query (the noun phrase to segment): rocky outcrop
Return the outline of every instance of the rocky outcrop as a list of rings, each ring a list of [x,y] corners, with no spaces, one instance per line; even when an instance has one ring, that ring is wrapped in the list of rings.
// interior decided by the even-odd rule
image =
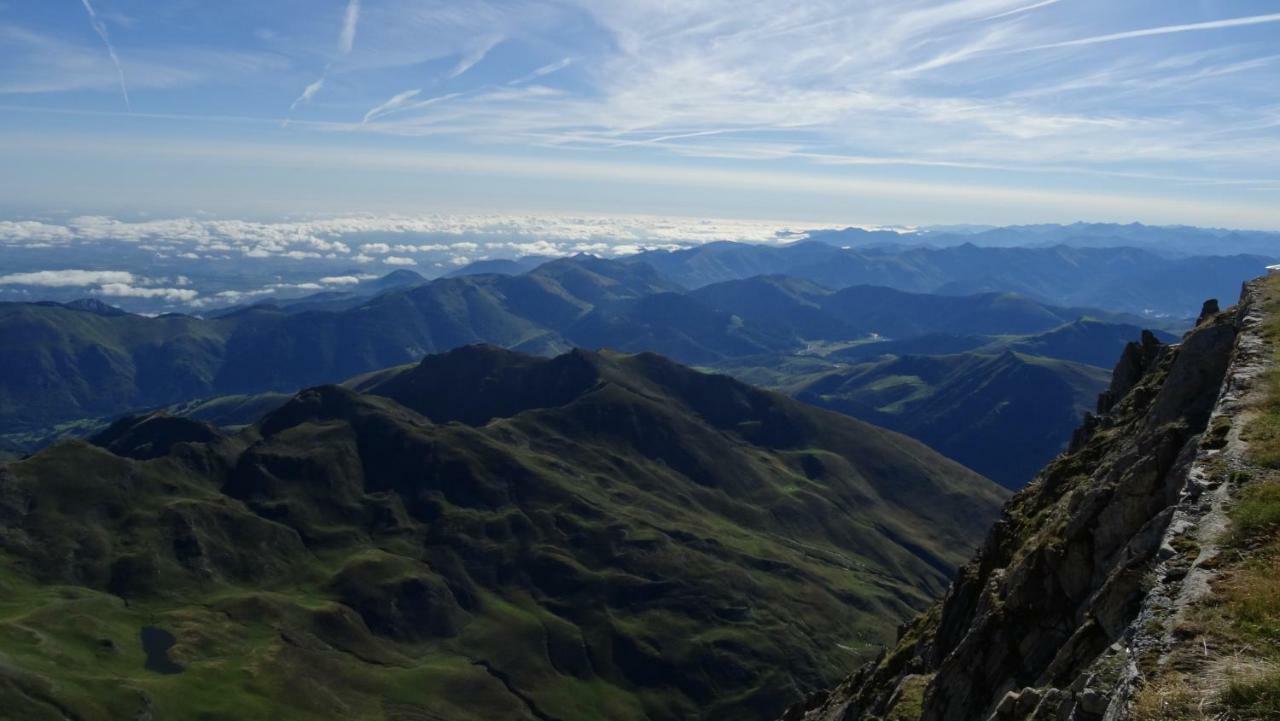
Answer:
[[[1222,445],[1206,428],[1230,398],[1235,376],[1244,373],[1258,336],[1257,314],[1252,311],[1257,286],[1246,286],[1240,306],[1222,312],[1208,302],[1196,328],[1178,344],[1162,345],[1151,333],[1127,347],[1093,416],[1076,433],[1069,451],[1048,465],[1031,485],[1012,499],[975,559],[962,570],[942,600],[901,632],[898,645],[834,689],[789,710],[785,721],[834,721],[880,719],[935,721],[1019,721],[1029,719],[1096,721],[1124,720],[1124,689],[1134,676],[1135,644],[1146,605],[1163,583],[1187,573],[1169,565],[1171,519],[1181,533],[1197,521],[1187,510],[1204,506],[1206,457]]]
[[[1197,326],[1206,320],[1212,318],[1221,312],[1218,299],[1209,299],[1203,304],[1201,312],[1197,320]]]

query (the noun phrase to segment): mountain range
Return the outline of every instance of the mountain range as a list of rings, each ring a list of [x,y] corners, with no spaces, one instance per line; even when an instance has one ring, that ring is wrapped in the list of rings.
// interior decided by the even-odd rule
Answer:
[[[687,293],[648,266],[583,256],[549,262],[521,275],[470,275],[427,282],[412,273],[398,272],[366,287],[384,290],[241,307],[206,318],[171,314],[153,318],[124,313],[101,303],[0,304],[0,431],[12,453],[38,448],[50,438],[87,433],[118,414],[222,397],[282,393],[419,360],[423,355],[482,342],[549,356],[576,347],[658,352],[680,361],[737,374],[748,381],[797,394],[872,422],[884,423],[931,442],[939,441],[924,429],[945,417],[941,406],[906,404],[887,411],[881,405],[835,402],[831,393],[811,393],[803,381],[821,371],[876,384],[893,366],[882,363],[851,371],[880,357],[969,353],[969,362],[956,362],[954,372],[932,374],[921,386],[966,389],[969,399],[947,390],[940,396],[993,407],[1009,401],[1009,386],[990,382],[990,358],[1010,349],[1022,355],[1103,364],[1139,333],[1140,318],[1085,308],[1055,307],[1007,292],[943,297],[863,285],[833,291],[806,279],[766,276],[716,283]],[[1035,367],[1056,377],[1053,385],[1074,390],[1054,395],[1043,414],[1025,419],[1044,442],[1022,446],[1026,458],[999,457],[1006,468],[979,462],[980,471],[1012,487],[1056,452],[1084,398],[1103,389],[1100,377],[1063,364],[1040,362]],[[1024,399],[1036,390],[1031,383],[1020,390]],[[950,453],[966,444],[947,445]]]
[[[648,264],[669,280],[689,289],[774,273],[809,280],[832,289],[867,284],[918,293],[963,295],[986,292],[1017,293],[1045,303],[1066,306],[1084,305],[1152,316],[1178,317],[1207,298],[1235,298],[1244,282],[1262,273],[1274,261],[1274,255],[1205,255],[1172,258],[1137,248],[1082,248],[1064,245],[1045,247],[981,247],[971,244],[943,248],[883,246],[845,248],[812,239],[783,246],[719,242],[682,250],[645,252],[622,259],[627,262]]]
[[[1021,247],[1032,248],[1062,245],[1079,248],[1141,248],[1167,257],[1244,254],[1273,255],[1280,244],[1280,232],[1222,229],[1185,226],[1152,226],[1139,223],[1122,224],[1077,222],[1069,224],[1041,224],[998,227],[986,226],[923,227],[912,232],[872,231],[856,228],[814,230],[803,233],[806,238],[840,246],[893,245],[940,247],[972,244],[983,247]]]
[[[0,654],[0,696],[9,712],[28,718],[316,719],[771,719],[804,694],[829,684],[892,637],[894,626],[936,597],[1007,495],[998,486],[906,437],[719,376],[700,373],[655,356],[577,351],[549,359],[486,346],[470,346],[337,385],[304,390],[235,435],[187,418],[158,414],[123,418],[89,442],[65,441],[0,469]]]

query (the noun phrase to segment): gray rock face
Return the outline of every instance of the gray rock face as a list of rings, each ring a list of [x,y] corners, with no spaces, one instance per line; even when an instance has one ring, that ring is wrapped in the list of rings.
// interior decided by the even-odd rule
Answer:
[[[1207,320],[1218,314],[1220,310],[1218,299],[1209,299],[1203,304],[1202,309],[1197,321],[1197,325],[1203,324]]]
[[[1151,368],[1159,356],[1162,345],[1156,336],[1149,331],[1144,331],[1141,337],[1141,342],[1132,342],[1127,345],[1113,371],[1113,375],[1110,387],[1099,396],[1097,412],[1104,415],[1110,412],[1118,401],[1122,399]]]
[[[1233,309],[1223,313],[1208,303],[1200,324],[1178,345],[1161,345],[1151,333],[1126,347],[1109,388],[1099,400],[1097,416],[1089,416],[1075,436],[1070,450],[1045,468],[1037,479],[1011,500],[975,559],[962,570],[940,603],[903,630],[898,646],[833,690],[788,711],[786,721],[859,721],[906,713],[908,703],[894,692],[908,674],[930,679],[913,701],[923,711],[894,717],[936,721],[1101,720],[1107,712],[1119,669],[1101,669],[1110,649],[1122,646],[1150,587],[1164,537],[1199,451],[1199,440],[1218,401],[1237,341],[1239,314]]]

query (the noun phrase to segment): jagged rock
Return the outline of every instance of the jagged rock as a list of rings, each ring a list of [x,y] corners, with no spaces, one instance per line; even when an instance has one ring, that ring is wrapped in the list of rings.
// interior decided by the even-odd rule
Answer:
[[[1029,717],[1030,721],[1065,721],[1064,717],[1068,716],[1073,706],[1071,696],[1060,689],[1050,688],[1043,692],[1041,701]]]
[[[1014,718],[1020,697],[1020,693],[1009,691],[1004,697],[998,705],[992,719],[1010,719]]]
[[[1041,695],[1038,689],[1027,687],[1018,696],[1014,711],[1014,718],[1025,718],[1035,711],[1041,701]]]
[[[1150,332],[1125,348],[1108,390],[1099,398],[1098,415],[1086,417],[1068,452],[1051,463],[1033,483],[1011,500],[975,559],[961,571],[941,602],[918,620],[900,646],[795,718],[810,721],[851,721],[885,716],[887,700],[904,673],[932,675],[918,721],[1017,720],[1098,721],[1112,702],[1100,689],[1116,682],[1117,669],[1107,678],[1098,677],[1099,659],[1118,652],[1141,607],[1174,510],[1197,462],[1200,438],[1219,399],[1237,341],[1237,311],[1217,312],[1216,307],[1179,345],[1164,345]]]
[[[1197,321],[1197,326],[1203,324],[1206,320],[1210,319],[1220,313],[1219,301],[1216,299],[1207,299],[1204,303]]]
[[[1073,453],[1077,451],[1087,443],[1101,425],[1100,419],[1091,413],[1086,413],[1083,419],[1081,426],[1074,431],[1068,449],[1067,453]]]
[[[1088,688],[1076,696],[1079,709],[1085,713],[1097,716],[1101,716],[1105,714],[1110,703],[1109,697],[1097,689],[1093,688]]]
[[[1110,387],[1099,396],[1097,410],[1100,415],[1109,414],[1117,402],[1124,398],[1151,368],[1159,355],[1163,345],[1155,335],[1148,330],[1143,330],[1140,342],[1132,342],[1127,345],[1113,371],[1113,375]]]

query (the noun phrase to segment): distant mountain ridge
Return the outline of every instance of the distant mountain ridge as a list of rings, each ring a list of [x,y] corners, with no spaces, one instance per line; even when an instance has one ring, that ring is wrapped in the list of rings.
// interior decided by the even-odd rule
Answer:
[[[761,275],[778,274],[809,280],[832,289],[859,285],[878,285],[916,293],[963,295],[987,292],[1014,292],[1053,305],[1102,307],[1117,311],[1144,314],[1162,314],[1174,317],[1208,297],[1235,297],[1241,285],[1275,261],[1273,255],[1194,256],[1172,258],[1138,248],[1080,248],[1064,245],[1039,248],[979,247],[970,243],[949,247],[886,247],[846,248],[811,240],[782,246],[719,242],[677,251],[651,251],[622,259],[626,262],[649,264],[668,279],[689,289]]]
[[[871,333],[916,334],[941,328],[1011,332],[1052,329],[1084,311],[1054,308],[1010,296],[935,299],[871,287],[834,292],[791,280],[796,301],[821,327],[781,318],[768,305],[733,302],[733,288],[707,288],[689,295],[647,265],[581,256],[553,261],[521,276],[481,275],[442,279],[379,293],[353,306],[296,310],[272,305],[252,306],[207,319],[176,315],[153,318],[37,304],[0,304],[0,431],[34,430],[59,422],[214,396],[294,390],[420,359],[424,355],[474,343],[486,343],[543,354],[562,352],[574,346],[661,352],[686,362],[709,363],[743,355],[797,351],[810,339]],[[973,322],[956,325],[965,308]],[[749,283],[778,285],[779,280],[758,280]]]
[[[970,243],[985,247],[1047,247],[1057,245],[1076,247],[1136,247],[1167,256],[1192,256],[1249,254],[1272,255],[1280,245],[1280,233],[1271,231],[1218,229],[1186,226],[1152,226],[1139,223],[1122,224],[1077,222],[1069,224],[1040,224],[997,227],[977,226],[969,228],[942,227],[924,227],[915,232],[871,231],[855,228],[813,230],[805,234],[810,239],[841,246],[859,246],[885,244],[945,247]]]
[[[1094,410],[1099,393],[1106,388],[1111,373],[1098,368],[1077,363],[1025,356],[1006,350],[999,355],[909,356],[889,357],[827,374],[786,389],[795,398],[916,437],[943,453],[1015,490],[1025,485],[1045,463],[1064,450],[1072,432],[1086,413]]]

